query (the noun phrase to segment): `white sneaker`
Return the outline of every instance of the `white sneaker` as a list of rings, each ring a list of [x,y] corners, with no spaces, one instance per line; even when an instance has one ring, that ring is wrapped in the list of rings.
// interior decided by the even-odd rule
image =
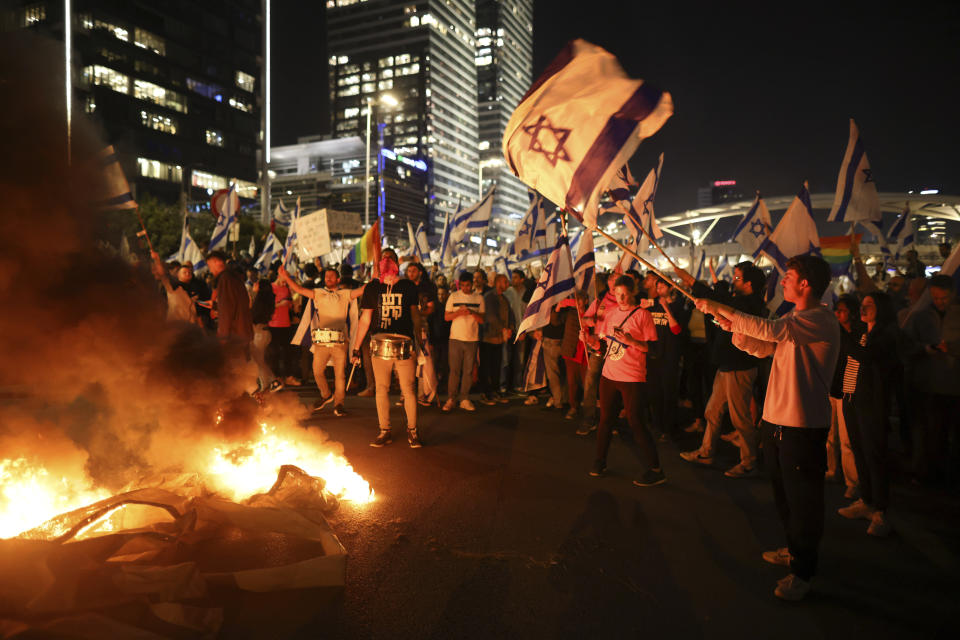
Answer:
[[[885,518],[884,512],[880,510],[875,510],[870,518],[870,525],[868,526],[867,533],[872,536],[881,537],[885,537],[890,534],[891,528]]]
[[[536,395],[528,395],[523,404],[529,406],[538,404],[538,399]]]
[[[459,407],[464,410],[472,412],[476,410],[474,404],[470,400],[465,398],[459,402]]]
[[[771,564],[789,567],[792,557],[787,547],[783,547],[775,550],[766,551],[762,553],[762,559]]]
[[[455,404],[455,400],[451,397],[445,403],[442,408],[442,412],[449,412],[454,408]]]
[[[546,404],[547,409],[548,408],[553,407],[555,406],[554,401],[552,395],[548,400]]]
[[[849,519],[856,519],[858,518],[871,519],[875,511],[875,510],[868,506],[862,499],[859,499],[845,507],[842,507],[837,510],[837,513],[842,516]]]

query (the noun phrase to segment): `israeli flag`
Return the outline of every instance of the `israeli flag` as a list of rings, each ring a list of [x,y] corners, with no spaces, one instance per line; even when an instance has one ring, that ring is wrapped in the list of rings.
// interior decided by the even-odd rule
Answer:
[[[855,123],[851,118],[848,144],[839,173],[835,197],[828,219],[829,222],[857,221],[861,220],[880,221],[882,217],[876,185],[873,180],[872,171]]]
[[[649,240],[644,239],[644,230],[650,238],[659,239],[663,237],[663,233],[656,223],[654,211],[654,201],[662,170],[663,154],[659,156],[658,166],[650,171],[641,187],[630,203],[624,222],[636,240],[637,246],[647,246]]]
[[[548,383],[546,373],[545,360],[541,340],[535,340],[527,361],[527,364],[524,376],[524,391],[528,392],[546,387]]]
[[[425,225],[422,221],[418,226],[414,234],[415,246],[417,254],[420,258],[421,262],[424,262],[430,255],[430,249]]]
[[[520,224],[515,239],[510,248],[509,253],[519,258],[525,254],[544,248],[546,242],[547,228],[547,219],[548,215],[542,197],[537,196],[532,202]]]
[[[726,255],[721,255],[719,259],[715,272],[718,280],[729,280],[732,275],[733,269],[733,265],[728,260]]]
[[[752,206],[735,229],[731,240],[741,245],[746,253],[754,254],[772,232],[772,224],[769,211],[759,192]]]
[[[225,198],[222,211],[217,220],[208,248],[208,252],[218,249],[226,248],[228,241],[230,228],[233,223],[237,221],[237,214],[239,207],[239,201],[236,191],[236,184],[232,183]]]
[[[638,186],[633,177],[627,164],[623,164],[625,165],[618,171],[614,175],[609,187],[609,194],[614,202],[627,201],[631,201],[631,187]]]
[[[910,219],[911,211],[907,202],[903,211],[891,228],[888,234],[888,242],[894,246],[894,251],[893,260],[899,260],[901,252],[911,247],[914,243],[914,231]],[[888,247],[886,253],[891,253]]]
[[[572,261],[566,235],[560,235],[547,263],[542,272],[528,304],[523,318],[517,330],[518,335],[541,327],[549,323],[551,311],[559,302],[573,294],[575,286]]]
[[[576,289],[589,291],[591,297],[595,297],[595,286],[594,277],[596,265],[593,236],[592,230],[584,228],[581,232],[574,244],[576,252],[576,258],[574,262],[574,277]]]
[[[820,255],[820,243],[816,224],[812,216],[812,209],[809,191],[806,182],[789,207],[776,228],[753,254],[755,258],[762,254],[768,257],[774,264],[780,273],[786,273],[786,260],[797,255],[809,254]]]
[[[278,200],[273,212],[273,220],[278,224],[284,227],[289,227],[290,223],[290,211],[284,206],[282,201]]]
[[[514,111],[505,129],[502,147],[508,166],[521,180],[553,202],[571,212],[589,228],[597,228],[597,207],[601,194],[608,189],[614,175],[628,160],[642,141],[660,129],[674,111],[670,94],[654,88],[642,80],[629,78],[613,55],[601,48],[578,38],[568,44],[535,82]]]
[[[185,262],[191,262],[194,266],[194,271],[198,272],[206,267],[202,252],[192,238],[189,229],[189,216],[185,215],[182,231],[180,247],[175,257],[181,264]]]
[[[298,197],[296,203],[291,220],[290,227],[287,236],[283,251],[283,267],[289,272],[294,263],[294,257],[296,252],[297,242],[297,224],[300,214],[300,197]]]
[[[492,211],[493,201],[496,185],[494,185],[480,201],[468,209],[457,212],[451,222],[451,237],[454,243],[462,242],[467,233],[473,233],[482,234],[489,224]]]
[[[494,267],[495,273],[505,275],[509,278],[511,274],[508,262],[506,256],[497,256],[494,261]]]
[[[136,209],[138,205],[135,201],[120,164],[119,159],[112,145],[101,150],[96,157],[96,165],[101,173],[98,183],[101,188],[95,203],[98,207],[109,210],[130,209]]]
[[[699,281],[703,279],[706,270],[705,266],[706,262],[706,255],[705,250],[701,248],[699,251],[699,257],[695,261],[696,266],[695,269],[694,278]]]
[[[253,257],[256,253],[256,249],[255,236],[251,235],[250,243],[248,249],[248,256]]]
[[[254,264],[254,268],[262,274],[267,272],[271,265],[279,259],[282,251],[283,246],[275,234],[270,233],[259,256]]]
[[[453,261],[456,255],[455,242],[451,239],[452,232],[450,222],[450,216],[448,212],[441,240],[439,254],[437,262],[441,268],[445,268],[449,266],[453,266]],[[458,207],[457,214],[461,210]]]

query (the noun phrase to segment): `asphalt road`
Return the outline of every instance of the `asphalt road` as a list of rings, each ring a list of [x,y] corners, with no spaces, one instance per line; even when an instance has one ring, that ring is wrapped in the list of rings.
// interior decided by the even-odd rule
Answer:
[[[628,448],[614,438],[605,478],[588,477],[595,440],[574,435],[575,424],[558,413],[514,403],[443,414],[436,407],[420,411],[423,449],[409,449],[404,438],[402,408],[393,408],[394,443],[379,450],[368,445],[378,431],[373,399],[348,396],[346,418],[325,413],[308,422],[344,445],[346,457],[376,490],[376,502],[361,507],[345,503],[329,521],[349,553],[346,587],[341,600],[325,610],[296,637],[403,638],[731,638],[908,638],[953,637],[960,558],[960,503],[955,495],[896,482],[889,517],[895,532],[882,540],[865,535],[867,521],[847,521],[834,513],[844,503],[841,485],[827,486],[827,519],[819,572],[809,596],[801,603],[784,603],[773,596],[774,583],[787,571],[761,561],[761,552],[785,544],[767,479],[726,479],[720,470],[690,466],[676,454],[697,444],[697,439],[658,444],[668,483],[648,489],[630,484],[639,469]],[[732,447],[722,451],[732,466],[736,454]],[[317,392],[302,391],[301,400],[311,403]]]

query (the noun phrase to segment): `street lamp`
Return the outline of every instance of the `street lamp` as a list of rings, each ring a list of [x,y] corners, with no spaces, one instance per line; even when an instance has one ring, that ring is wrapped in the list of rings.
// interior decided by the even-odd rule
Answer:
[[[367,111],[366,116],[366,146],[365,169],[365,181],[364,185],[365,195],[364,203],[365,211],[365,227],[370,228],[369,217],[369,190],[370,168],[371,121],[372,106],[378,101],[371,96],[366,96]],[[395,107],[400,103],[390,94],[383,94],[379,97],[379,101],[384,104]],[[382,228],[379,232],[383,233]]]

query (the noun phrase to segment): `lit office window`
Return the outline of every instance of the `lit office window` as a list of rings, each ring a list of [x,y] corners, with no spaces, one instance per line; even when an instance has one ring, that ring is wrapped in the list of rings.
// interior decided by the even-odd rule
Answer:
[[[125,94],[129,94],[129,77],[110,68],[99,65],[91,65],[84,68],[82,76],[85,81],[92,84],[102,86],[106,86],[117,92]]]
[[[255,77],[242,71],[236,71],[235,76],[235,80],[236,86],[251,93],[254,92],[255,86]]]
[[[230,106],[246,113],[250,113],[253,109],[252,105],[249,101],[234,97],[230,97],[228,102]]]
[[[226,177],[220,176],[203,171],[193,170],[191,181],[193,186],[197,187],[217,190],[228,188],[228,182]]]
[[[348,108],[344,110],[344,119],[356,118],[359,114],[359,108]]]
[[[141,157],[137,157],[139,176],[172,182],[182,182],[182,167],[180,166]]]
[[[346,97],[358,95],[360,90],[360,85],[353,85],[337,91],[337,97]]]
[[[166,133],[176,135],[178,126],[177,121],[169,117],[145,110],[141,110],[141,121],[143,125],[149,128]]]
[[[42,22],[46,20],[46,8],[44,4],[38,3],[39,4],[30,5],[24,8],[24,16],[22,26],[25,27]]]
[[[210,99],[217,100],[218,102],[222,101],[222,88],[214,84],[210,84],[188,77],[186,80],[187,87],[192,91]]]
[[[147,81],[136,79],[134,81],[134,97],[151,102],[182,113],[187,113],[187,104],[186,97]]]
[[[371,82],[362,84],[361,89],[362,93],[373,93],[375,90],[375,84]]]
[[[165,55],[165,41],[160,37],[139,28],[135,28],[134,39],[135,46],[149,50],[159,55]]]
[[[206,143],[212,146],[221,147],[221,149],[224,145],[222,132],[216,130],[206,129],[205,132]]]
[[[394,63],[394,56],[387,56],[389,57],[382,58],[378,60],[378,67],[382,68],[392,66]]]
[[[95,112],[96,108],[95,100],[93,96],[86,96],[85,100],[84,109],[85,113],[91,114]]]
[[[109,32],[116,38],[125,42],[129,42],[129,33],[127,29],[118,25],[99,19],[94,19],[88,14],[81,14],[81,27],[87,30],[93,29],[104,30]]]
[[[393,88],[393,80],[380,80],[377,84],[379,90],[389,90]]]

